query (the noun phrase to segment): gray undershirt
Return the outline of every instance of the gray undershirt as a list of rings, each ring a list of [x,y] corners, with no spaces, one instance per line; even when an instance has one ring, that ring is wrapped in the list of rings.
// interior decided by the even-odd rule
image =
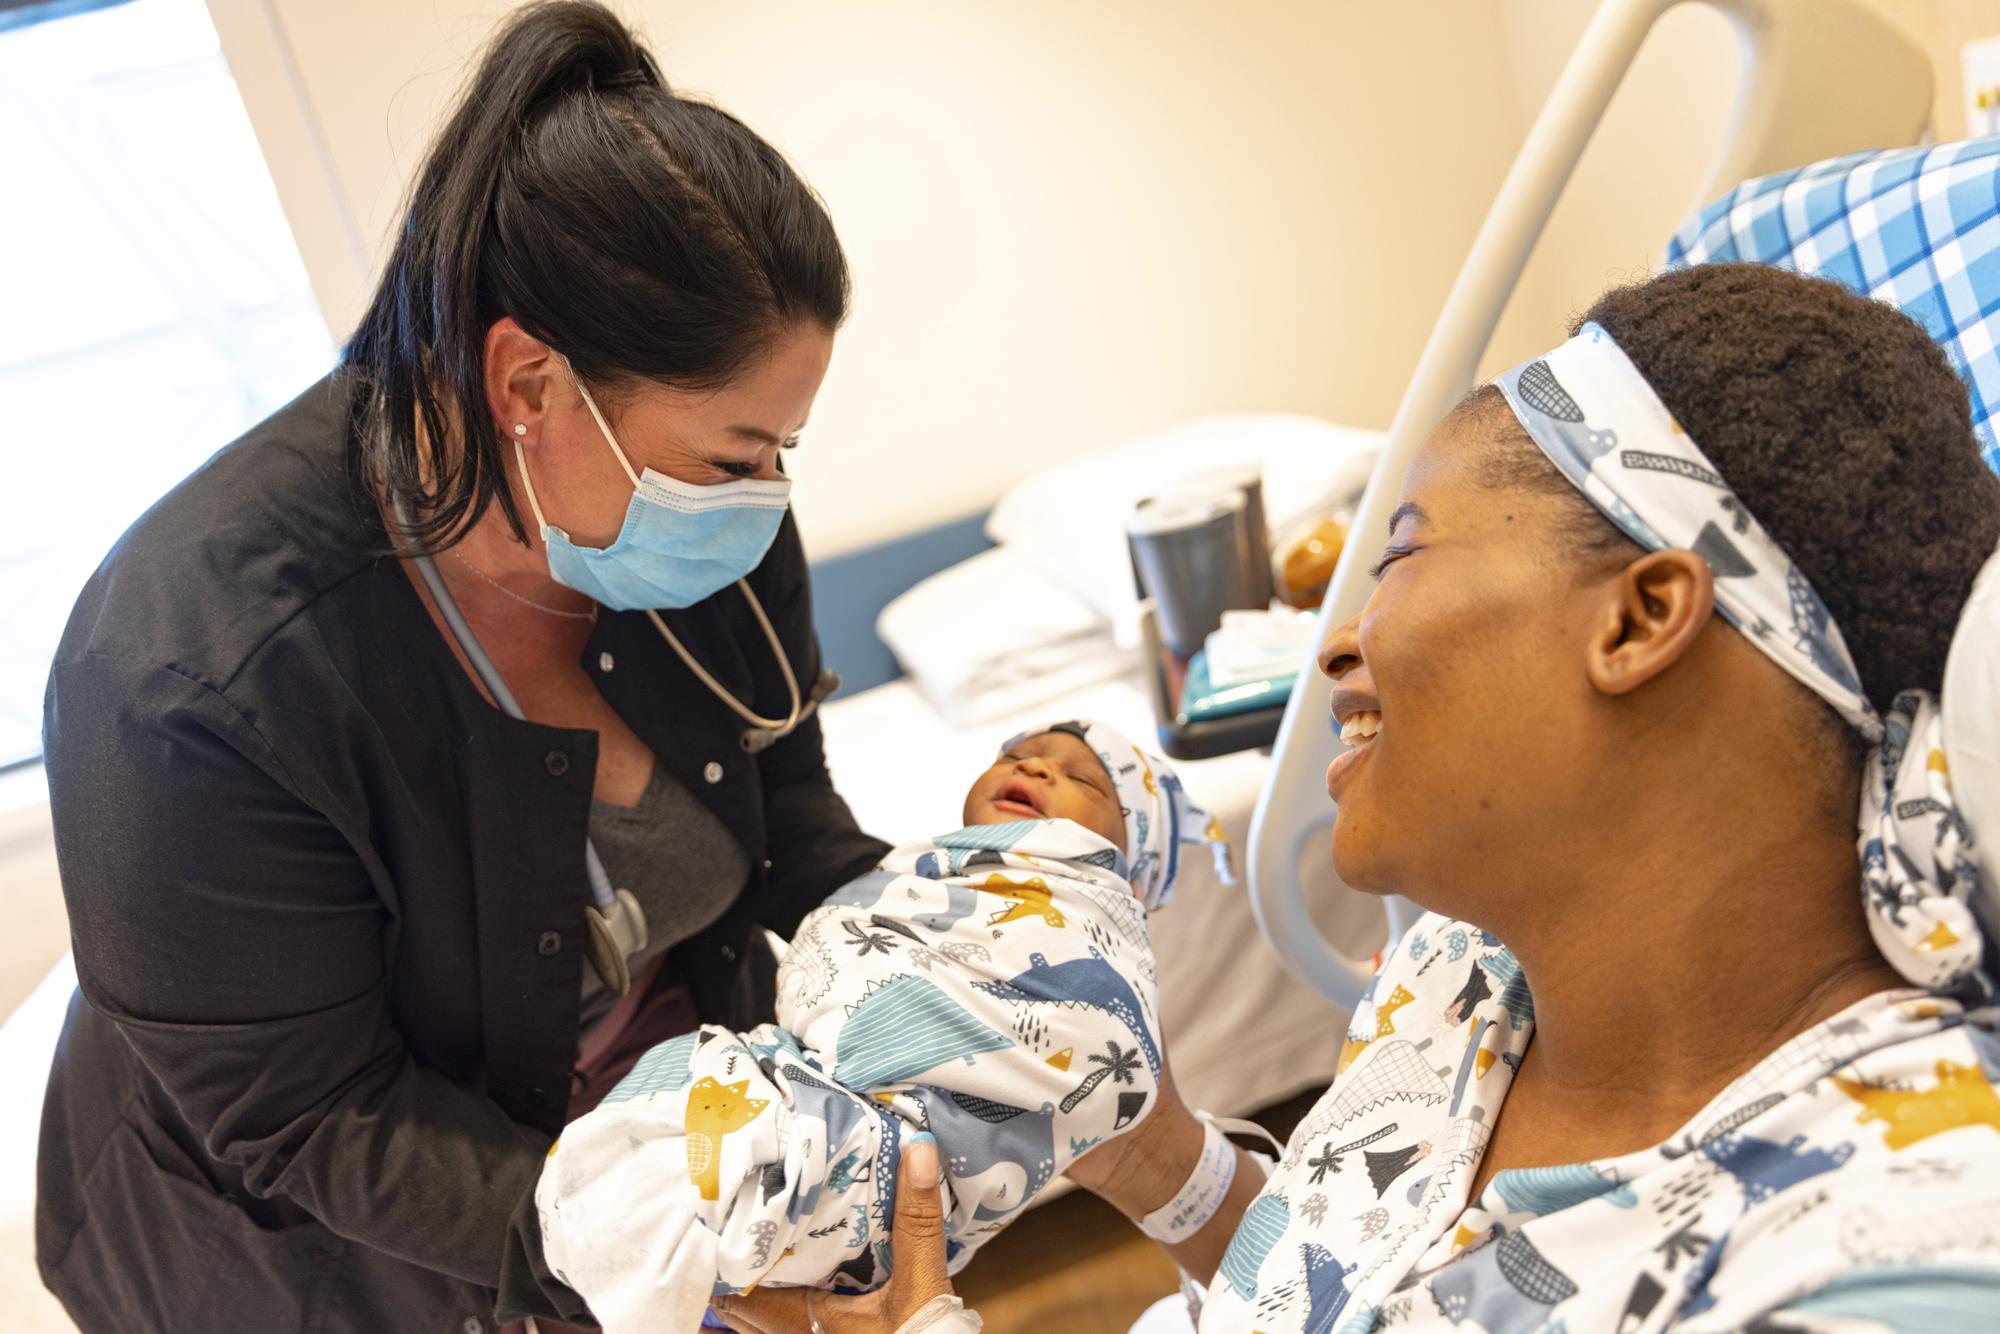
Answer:
[[[648,929],[646,946],[629,960],[635,979],[656,957],[717,921],[744,888],[749,870],[748,858],[725,824],[657,762],[637,806],[624,807],[592,799],[589,833],[614,887],[631,891],[644,911]],[[592,969],[585,966],[582,987],[581,1027],[587,1030],[612,1008],[617,998],[605,991]]]

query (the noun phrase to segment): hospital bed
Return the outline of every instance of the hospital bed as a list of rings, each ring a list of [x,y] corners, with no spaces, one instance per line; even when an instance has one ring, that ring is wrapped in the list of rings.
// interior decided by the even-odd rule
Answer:
[[[820,712],[834,780],[864,827],[892,842],[924,837],[956,826],[963,789],[1012,733],[1071,716],[1103,719],[1138,739],[1151,739],[1157,721],[1138,646],[1139,606],[1122,537],[1124,515],[1154,486],[1230,463],[1252,463],[1265,473],[1274,522],[1323,504],[1351,504],[1369,477],[1381,433],[1346,429],[1292,414],[1211,417],[1103,448],[1044,470],[1010,490],[990,513],[815,565],[816,616],[827,661],[852,682],[907,669],[907,675],[832,699]],[[1168,1051],[1185,1097],[1220,1115],[1246,1115],[1331,1079],[1346,1014],[1273,963],[1258,936],[1242,884],[1220,884],[1205,858],[1189,858],[1172,904],[1151,919]],[[1268,767],[1263,754],[1247,752],[1176,764],[1191,794],[1222,821],[1242,861],[1251,813]],[[1366,907],[1332,908],[1319,925],[1343,939],[1366,927]],[[942,567],[916,579],[927,555]]]
[[[1784,195],[1786,180],[1758,181],[1804,164],[1916,142],[1930,118],[1933,72],[1917,45],[1864,0],[1699,0],[1724,15],[1737,34],[1741,56],[1736,98],[1723,143],[1694,201],[1704,205],[1738,182],[1749,182],[1682,231],[1674,251],[1699,259],[1705,231],[1732,237],[1740,226],[1744,244],[1714,249],[1714,257],[1757,259],[1817,270],[1812,243],[1784,246],[1779,214],[1737,214]],[[1528,135],[1471,247],[1406,390],[1353,523],[1358,539],[1347,543],[1321,607],[1321,633],[1352,618],[1368,600],[1368,571],[1410,463],[1426,434],[1468,390],[1504,307],[1573,169],[1649,31],[1679,0],[1608,0],[1598,9]],[[1400,936],[1419,910],[1401,898],[1383,899],[1370,931],[1331,939],[1314,926],[1329,904],[1361,901],[1316,854],[1329,843],[1336,810],[1324,793],[1323,773],[1341,747],[1329,723],[1331,686],[1307,662],[1287,707],[1252,823],[1249,857],[1253,906],[1269,947],[1292,972],[1337,1005],[1352,1007],[1372,974],[1374,952]],[[1855,272],[1828,272],[1925,316],[1893,279],[1894,264],[1882,264],[1880,285]],[[1820,170],[1828,186],[1840,191],[1855,164],[1835,159]]]

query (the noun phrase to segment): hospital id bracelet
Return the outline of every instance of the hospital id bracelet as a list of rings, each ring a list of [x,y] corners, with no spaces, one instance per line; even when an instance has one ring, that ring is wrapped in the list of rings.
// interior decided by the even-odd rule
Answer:
[[[1139,1220],[1139,1227],[1146,1235],[1166,1245],[1175,1245],[1190,1238],[1212,1219],[1226,1198],[1236,1170],[1236,1149],[1215,1122],[1204,1117],[1204,1143],[1199,1159],[1187,1181],[1170,1201]]]

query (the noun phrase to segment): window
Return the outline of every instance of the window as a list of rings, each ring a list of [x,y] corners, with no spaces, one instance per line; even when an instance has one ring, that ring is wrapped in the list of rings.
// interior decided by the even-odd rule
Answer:
[[[7,200],[0,221],[0,626],[0,772],[39,757],[42,695],[49,663],[77,593],[121,533],[145,508],[212,453],[326,372],[334,353],[258,146],[201,0],[133,0],[113,7],[33,21],[36,15],[74,10],[74,2],[0,11],[0,163],[6,163]]]

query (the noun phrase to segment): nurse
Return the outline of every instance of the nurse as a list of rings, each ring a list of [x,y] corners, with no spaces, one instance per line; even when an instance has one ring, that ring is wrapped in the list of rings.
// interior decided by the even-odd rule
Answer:
[[[516,1230],[551,1138],[653,1042],[707,1020],[745,1028],[771,1013],[769,929],[781,933],[885,850],[859,829],[829,780],[812,706],[827,689],[812,632],[807,572],[779,460],[804,429],[847,306],[848,270],[825,208],[774,149],[723,110],[675,95],[625,27],[594,3],[525,9],[503,27],[422,165],[384,275],[338,369],[178,486],[126,534],[79,600],[49,678],[44,743],[80,985],[50,1080],[41,1145],[37,1231],[40,1271],[84,1331],[476,1331],[518,1315],[581,1311],[541,1265],[532,1225]]]

